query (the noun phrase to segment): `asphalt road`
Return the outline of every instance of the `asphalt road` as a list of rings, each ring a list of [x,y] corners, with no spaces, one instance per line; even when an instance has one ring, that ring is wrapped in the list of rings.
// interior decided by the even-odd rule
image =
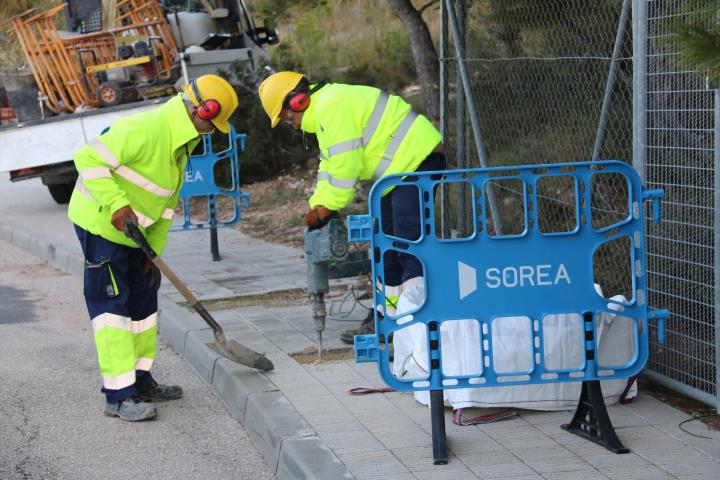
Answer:
[[[153,374],[159,381],[177,383],[183,386],[186,395],[181,400],[157,404],[158,416],[155,420],[139,423],[129,423],[102,415],[104,403],[90,324],[83,300],[81,280],[52,268],[6,242],[0,240],[0,480],[117,479],[273,479],[273,474],[253,446],[244,430],[187,364],[160,340]]]

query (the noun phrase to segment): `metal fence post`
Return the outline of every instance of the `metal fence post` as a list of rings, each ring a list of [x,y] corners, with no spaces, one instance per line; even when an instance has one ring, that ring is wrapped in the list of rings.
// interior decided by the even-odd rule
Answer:
[[[463,169],[468,168],[466,160],[467,153],[466,130],[466,96],[473,94],[469,88],[464,89],[462,83],[457,84],[456,111],[456,169]],[[457,0],[456,17],[456,22],[458,26],[458,34],[454,38],[455,43],[465,52],[467,19],[466,18],[466,0]],[[456,229],[463,238],[466,234],[466,206],[464,200],[464,184],[458,184],[457,195],[457,208]],[[460,61],[458,61],[456,78],[461,76],[460,68]]]
[[[462,38],[457,17],[452,0],[445,0],[452,30],[459,71],[463,90],[465,102],[467,106],[480,165],[483,169],[489,167],[480,129],[478,114],[472,92],[469,76],[465,64],[465,54],[463,46],[459,43],[459,39]],[[502,229],[501,219],[496,204],[494,193],[490,190],[487,194],[488,201],[496,233],[501,235]],[[460,131],[461,127],[459,124],[456,130]]]
[[[632,160],[633,166],[640,176],[644,184],[646,180],[646,174],[647,114],[646,110],[647,102],[646,98],[647,92],[647,0],[632,0],[633,55],[633,156]]]
[[[714,239],[713,241],[714,253],[714,301],[715,356],[716,372],[715,390],[716,401],[716,411],[720,414],[720,297],[720,286],[717,284],[720,279],[720,88],[714,88],[714,123],[713,128],[714,154],[714,204],[713,209],[714,219]]]
[[[600,157],[605,137],[609,113],[610,108],[613,96],[613,92],[616,82],[618,65],[623,43],[625,37],[627,21],[631,5],[631,0],[624,0],[622,7],[613,51],[612,58],[605,89],[601,113],[592,156],[592,161],[597,161]]]
[[[445,3],[441,1],[440,8],[440,62],[439,69],[440,77],[439,81],[440,87],[440,127],[443,143],[448,144],[449,133],[447,113],[446,109],[448,100],[447,92],[448,86],[448,74],[446,66],[446,62],[448,57],[448,18]],[[449,201],[445,183],[440,184],[441,207],[440,220],[442,238],[449,238],[449,227],[448,223],[449,215]]]

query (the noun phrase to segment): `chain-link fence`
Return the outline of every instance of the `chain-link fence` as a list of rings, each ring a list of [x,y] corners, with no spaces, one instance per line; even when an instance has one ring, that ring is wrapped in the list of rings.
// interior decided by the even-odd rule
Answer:
[[[669,309],[673,313],[668,325],[667,345],[653,348],[648,366],[660,378],[710,403],[717,402],[715,312],[717,304],[716,291],[716,186],[715,109],[714,92],[707,89],[702,75],[684,66],[670,37],[673,26],[701,8],[706,8],[708,1],[647,1],[647,68],[646,83],[647,87],[645,168],[647,185],[665,188],[666,194],[663,204],[663,223],[658,226],[650,225],[648,231],[648,258],[649,302]]]
[[[652,306],[672,311],[667,346],[654,345],[649,365],[654,377],[705,402],[716,404],[716,375],[714,259],[714,99],[697,73],[678,66],[672,44],[665,40],[672,22],[687,11],[687,1],[619,0],[492,0],[481,1],[443,0],[441,30],[441,121],[450,168],[503,167],[524,164],[559,163],[608,159],[634,163],[650,187],[665,188],[664,219],[660,226],[649,225],[648,242],[649,300]],[[608,242],[594,254],[595,279],[607,297],[615,294],[632,295],[629,241]],[[612,222],[629,215],[625,179],[605,175],[591,186],[591,218],[581,222]],[[573,199],[568,197],[567,179],[559,178],[536,193],[546,229],[566,232],[575,222]],[[495,217],[487,227],[511,234],[524,227],[512,212],[527,187],[494,182],[487,192],[486,213]],[[445,190],[445,234],[462,236],[472,229],[472,207],[465,206],[468,196],[461,186]]]

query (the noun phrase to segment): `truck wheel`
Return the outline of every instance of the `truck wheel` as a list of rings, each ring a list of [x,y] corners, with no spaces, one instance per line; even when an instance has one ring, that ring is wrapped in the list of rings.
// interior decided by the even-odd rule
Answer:
[[[100,106],[105,107],[114,106],[120,104],[123,98],[123,93],[120,85],[114,82],[107,82],[100,85],[97,90],[97,94]]]
[[[47,185],[49,191],[53,199],[59,204],[65,204],[69,203],[74,188],[75,182],[69,182],[67,183],[63,183],[51,185]]]

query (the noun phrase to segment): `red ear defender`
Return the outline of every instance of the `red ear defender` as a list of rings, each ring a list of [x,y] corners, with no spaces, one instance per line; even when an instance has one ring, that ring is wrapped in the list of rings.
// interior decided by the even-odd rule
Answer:
[[[192,90],[195,97],[198,102],[197,109],[198,117],[204,120],[209,121],[215,118],[220,114],[221,108],[220,103],[213,99],[205,100],[201,98],[195,79],[190,84]]]
[[[294,91],[288,94],[285,105],[293,111],[296,112],[302,112],[307,109],[310,104],[311,99],[311,95],[320,89],[328,83],[326,80],[322,80],[307,92],[296,92]]]
[[[198,117],[204,120],[208,121],[213,119],[217,117],[220,113],[221,109],[221,105],[217,101],[213,99],[209,99],[202,102],[198,105]]]
[[[310,102],[310,95],[307,93],[299,93],[293,95],[289,98],[288,103],[289,108],[295,112],[301,112],[305,110],[309,106]]]

